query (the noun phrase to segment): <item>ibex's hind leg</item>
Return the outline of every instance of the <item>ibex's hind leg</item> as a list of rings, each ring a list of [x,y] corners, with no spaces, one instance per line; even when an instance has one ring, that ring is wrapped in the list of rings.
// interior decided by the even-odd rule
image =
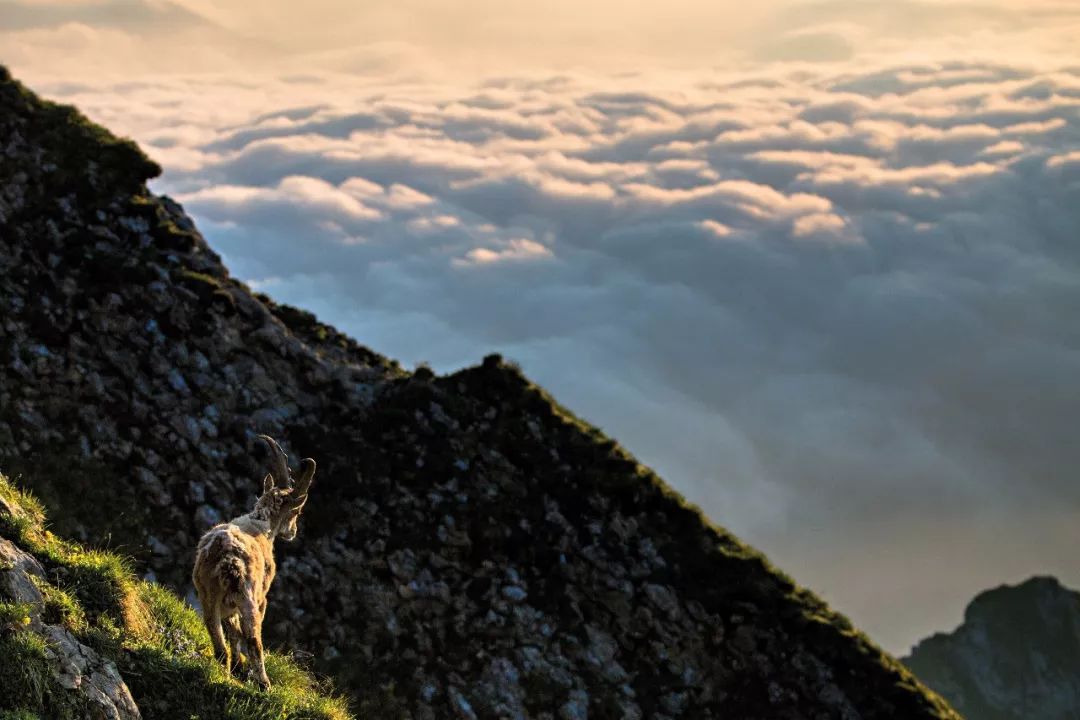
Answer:
[[[251,671],[259,685],[264,689],[270,689],[270,682],[265,669],[261,633],[262,616],[253,597],[249,596],[244,599],[240,611],[240,622],[244,640],[248,653]]]
[[[221,625],[221,617],[215,602],[214,604],[203,604],[203,619],[210,636],[216,658],[223,664],[227,672],[231,672],[231,664],[230,649],[225,640]]]
[[[231,672],[236,673],[240,668],[245,659],[241,651],[242,632],[238,615],[234,614],[224,619],[224,629],[226,638],[230,647],[232,665],[230,668]]]

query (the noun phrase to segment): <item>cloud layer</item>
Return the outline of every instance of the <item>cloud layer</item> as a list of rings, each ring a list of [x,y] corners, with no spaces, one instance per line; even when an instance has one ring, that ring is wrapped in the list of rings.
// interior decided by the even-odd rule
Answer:
[[[979,14],[981,43],[1007,32],[1019,48],[1042,27],[1075,27],[1077,13],[1047,2],[1021,17],[1010,3],[894,3],[884,6],[839,1],[801,4],[741,47],[749,58],[801,61],[748,70],[601,74],[508,75],[474,84],[432,83],[412,74],[409,44],[331,50],[268,76],[237,72],[114,82],[98,79],[43,83],[35,89],[75,102],[114,129],[133,134],[168,170],[156,188],[180,198],[236,274],[281,300],[308,307],[382,353],[449,371],[500,350],[580,414],[604,427],[714,518],[758,545],[801,581],[821,591],[887,647],[900,653],[916,638],[955,623],[970,596],[987,586],[1044,571],[1080,582],[1073,551],[1080,539],[1080,444],[1074,441],[1080,410],[1080,243],[1080,68],[1051,64],[997,64],[983,60],[850,62],[871,39],[955,41]],[[13,47],[28,60],[58,36],[82,38],[91,51],[113,33],[132,58],[145,53],[105,4],[89,2],[72,24],[48,25],[58,3],[21,2]],[[190,3],[151,5],[126,19],[152,38],[165,17],[184,20],[176,31],[233,35],[237,24]],[[251,58],[266,48],[252,39]]]

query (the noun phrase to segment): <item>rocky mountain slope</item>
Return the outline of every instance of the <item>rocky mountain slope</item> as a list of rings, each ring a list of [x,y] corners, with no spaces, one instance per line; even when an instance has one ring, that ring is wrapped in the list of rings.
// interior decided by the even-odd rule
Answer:
[[[266,460],[255,433],[280,437],[291,455],[312,454],[321,467],[295,544],[279,546],[280,562],[266,627],[269,644],[303,649],[350,694],[362,718],[771,718],[956,718],[946,704],[815,596],[772,568],[763,557],[705,519],[610,439],[575,418],[498,356],[443,378],[423,369],[410,374],[301,311],[276,304],[234,281],[176,202],[149,194],[144,183],[159,171],[136,147],[90,124],[73,110],[43,102],[4,73],[0,78],[0,464],[51,506],[57,532],[131,554],[140,570],[183,593],[197,536],[213,523],[250,507]]]
[[[979,594],[967,607],[963,623],[954,632],[936,634],[918,644],[904,661],[917,675],[946,698],[970,720],[1071,720],[1080,717],[1080,593],[1065,588],[1053,577],[1037,577],[1015,586],[1004,586]]]
[[[213,659],[209,638],[196,613],[158,584],[136,580],[121,557],[106,552],[89,550],[56,537],[44,527],[45,516],[40,505],[0,475],[0,718],[7,720],[131,720],[159,718],[254,720],[271,717],[292,720],[349,720],[345,700],[322,696],[316,683],[285,657],[273,655],[266,664],[275,684],[268,694],[228,677]]]

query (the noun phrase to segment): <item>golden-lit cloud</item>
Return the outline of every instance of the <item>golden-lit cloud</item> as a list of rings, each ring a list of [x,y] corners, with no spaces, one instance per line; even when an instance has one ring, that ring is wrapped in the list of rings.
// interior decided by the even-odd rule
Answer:
[[[455,258],[453,262],[454,266],[463,266],[488,265],[498,263],[520,261],[527,261],[551,257],[552,253],[550,249],[535,241],[525,238],[511,238],[503,246],[495,248],[475,248],[467,252],[463,258]]]

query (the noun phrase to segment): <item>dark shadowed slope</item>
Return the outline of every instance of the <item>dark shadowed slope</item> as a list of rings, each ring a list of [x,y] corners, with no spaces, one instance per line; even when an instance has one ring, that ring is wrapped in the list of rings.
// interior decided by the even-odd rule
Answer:
[[[183,592],[196,536],[210,524],[249,505],[264,466],[257,431],[282,437],[293,454],[313,454],[321,466],[297,543],[278,546],[283,557],[267,624],[270,642],[307,650],[352,693],[357,710],[379,718],[955,718],[946,705],[821,601],[769,566],[763,557],[705,520],[612,441],[569,414],[497,356],[447,377],[407,372],[298,310],[276,305],[232,279],[176,203],[148,194],[144,182],[158,171],[132,144],[119,142],[71,110],[42,102],[4,75],[0,89],[0,464],[59,510],[58,531],[133,553],[139,566]]]
[[[936,634],[919,643],[904,662],[922,679],[945,696],[970,720],[1069,720],[1080,717],[1080,593],[1065,588],[1053,577],[1037,577],[1015,586],[1004,586],[979,594],[967,607],[963,624],[953,632]]]

